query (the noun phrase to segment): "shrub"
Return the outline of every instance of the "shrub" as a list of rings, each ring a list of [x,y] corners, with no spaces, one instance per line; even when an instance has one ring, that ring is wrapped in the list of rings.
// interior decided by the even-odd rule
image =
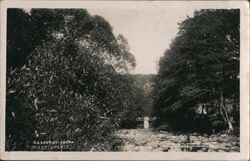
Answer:
[[[132,92],[131,88],[132,80],[129,74],[129,69],[132,65],[134,60],[132,55],[128,51],[125,40],[122,36],[114,37],[110,26],[102,17],[91,17],[83,10],[74,10],[70,12],[63,12],[60,10],[52,14],[61,14],[65,13],[64,18],[71,17],[66,22],[66,26],[61,26],[62,30],[60,36],[57,35],[49,41],[43,43],[35,48],[28,58],[28,63],[19,68],[12,69],[8,72],[7,97],[7,115],[6,150],[42,150],[36,148],[33,141],[71,141],[74,143],[66,148],[54,148],[52,144],[43,150],[75,150],[79,151],[100,150],[115,150],[120,141],[114,138],[112,134],[126,114],[131,103]],[[91,23],[93,24],[89,31],[85,31],[84,25]],[[88,36],[78,35],[85,32]],[[70,29],[74,31],[75,35],[68,31]],[[81,18],[82,21],[77,21],[77,16]],[[40,13],[47,13],[46,10]],[[97,30],[94,26],[100,27]]]

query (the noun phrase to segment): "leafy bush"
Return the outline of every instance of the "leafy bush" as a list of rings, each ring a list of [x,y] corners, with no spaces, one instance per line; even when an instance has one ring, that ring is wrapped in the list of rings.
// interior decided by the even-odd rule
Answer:
[[[132,80],[129,71],[134,67],[134,59],[128,50],[128,46],[124,37],[120,36],[116,37],[112,34],[112,30],[108,23],[102,18],[97,16],[92,17],[84,10],[35,10],[34,13],[44,16],[53,15],[61,16],[65,22],[60,25],[60,33],[57,29],[49,33],[55,36],[40,45],[37,45],[27,58],[27,63],[21,67],[12,69],[8,72],[7,95],[7,115],[6,150],[36,150],[33,146],[33,141],[63,141],[68,140],[74,143],[66,149],[62,148],[52,150],[75,150],[79,151],[100,150],[115,150],[120,141],[116,139],[112,136],[112,132],[116,129],[127,112],[132,103],[131,99],[133,94],[131,88]],[[53,148],[49,146],[46,150],[50,150]]]

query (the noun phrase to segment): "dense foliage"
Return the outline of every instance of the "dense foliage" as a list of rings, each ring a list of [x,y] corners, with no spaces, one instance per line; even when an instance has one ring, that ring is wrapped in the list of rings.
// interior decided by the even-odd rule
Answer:
[[[136,121],[138,117],[152,116],[154,115],[153,108],[153,97],[152,92],[153,88],[152,86],[155,75],[153,74],[134,74],[133,77],[134,81],[133,86],[133,101],[132,105],[129,109],[129,111],[126,116],[122,123],[121,127],[124,128],[134,128],[138,127],[138,125],[144,123]]]
[[[194,12],[194,17],[189,17],[179,24],[179,31],[177,36],[173,41],[169,49],[165,51],[164,55],[160,60],[158,73],[155,80],[154,101],[154,105],[156,109],[156,114],[159,118],[160,123],[164,122],[173,128],[177,128],[187,130],[196,130],[208,132],[225,129],[233,130],[239,128],[239,53],[240,49],[239,34],[239,28],[240,14],[239,10],[202,10]]]
[[[126,40],[122,35],[114,36],[111,27],[107,21],[101,17],[89,15],[87,11],[82,9],[33,9],[28,13],[20,9],[8,9],[7,61],[8,61],[7,77],[6,116],[6,150],[40,150],[32,146],[34,141],[62,141],[69,140],[75,142],[67,148],[54,148],[50,146],[42,150],[116,150],[118,142],[111,134],[118,126],[127,113],[129,108],[133,102],[131,100],[133,96],[132,89],[133,80],[129,74],[130,70],[134,68],[135,62],[133,55],[129,53],[129,48]]]

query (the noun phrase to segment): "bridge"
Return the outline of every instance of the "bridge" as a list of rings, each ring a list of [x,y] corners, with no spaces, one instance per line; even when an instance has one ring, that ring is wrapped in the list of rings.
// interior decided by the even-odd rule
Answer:
[[[148,129],[149,128],[149,124],[150,120],[151,122],[156,120],[156,117],[150,117],[147,116],[143,117],[137,117],[136,121],[143,121],[144,123],[144,129]]]

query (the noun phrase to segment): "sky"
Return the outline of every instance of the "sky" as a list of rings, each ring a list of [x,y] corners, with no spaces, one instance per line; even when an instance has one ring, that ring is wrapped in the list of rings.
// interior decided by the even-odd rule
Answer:
[[[130,47],[130,51],[135,57],[137,66],[133,72],[135,74],[156,74],[157,70],[158,62],[161,56],[163,56],[164,51],[168,48],[171,42],[175,37],[178,31],[178,23],[186,19],[188,14],[191,18],[195,10],[191,8],[187,9],[182,8],[164,9],[144,9],[140,8],[126,9],[116,8],[110,9],[98,9],[92,8],[90,9],[86,8],[91,15],[98,15],[103,17],[109,22],[113,29],[113,33],[116,35],[121,34],[127,39]]]

